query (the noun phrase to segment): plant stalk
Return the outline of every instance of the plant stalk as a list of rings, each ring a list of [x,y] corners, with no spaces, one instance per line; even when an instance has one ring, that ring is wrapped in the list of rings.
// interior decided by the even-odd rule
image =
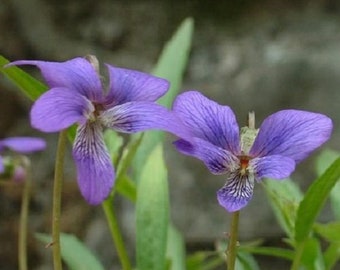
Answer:
[[[24,157],[23,162],[26,176],[23,180],[23,185],[24,185],[23,189],[21,207],[20,217],[19,224],[18,247],[18,252],[19,270],[28,270],[27,259],[27,232],[29,207],[31,191],[31,169],[29,160]]]
[[[61,197],[63,182],[63,175],[64,159],[66,146],[67,134],[67,130],[62,130],[59,135],[58,146],[56,155],[55,170],[54,178],[53,199],[53,214],[52,212],[53,217],[52,226],[52,238],[53,258],[54,270],[62,270],[61,250],[60,243],[60,228],[61,206]]]
[[[234,270],[235,268],[235,264],[237,252],[237,243],[238,233],[239,215],[240,211],[237,211],[232,213],[232,218],[231,223],[229,240],[228,247],[226,251],[227,263],[227,270]]]
[[[122,235],[120,231],[118,222],[116,217],[115,210],[114,210],[112,197],[110,197],[102,203],[103,208],[109,227],[113,241],[117,250],[118,256],[120,260],[122,267],[123,270],[132,270],[131,264],[128,255],[123,239]]]

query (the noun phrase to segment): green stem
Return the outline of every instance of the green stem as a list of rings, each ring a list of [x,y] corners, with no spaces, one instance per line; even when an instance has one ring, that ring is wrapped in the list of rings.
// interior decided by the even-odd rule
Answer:
[[[122,267],[123,270],[132,270],[132,268],[130,262],[124,242],[120,231],[115,212],[113,205],[113,202],[111,197],[110,197],[102,203],[102,204],[106,217],[109,227],[113,241],[117,250],[118,256],[120,260]]]
[[[304,249],[305,243],[305,241],[298,243],[297,246],[295,253],[295,255],[291,268],[291,270],[298,270],[300,265],[301,260]]]
[[[28,220],[29,206],[31,190],[31,170],[29,160],[24,158],[24,167],[26,175],[25,179],[23,181],[24,188],[23,189],[21,208],[20,219],[19,223],[18,250],[19,270],[27,270],[27,230]]]
[[[232,217],[231,224],[229,240],[228,247],[226,251],[227,261],[227,270],[234,270],[235,266],[236,257],[237,253],[237,243],[238,233],[239,213],[241,212],[237,211],[232,213]]]
[[[68,131],[64,130],[60,132],[58,143],[58,146],[56,155],[55,170],[54,178],[53,199],[53,214],[52,212],[53,217],[52,230],[53,256],[54,270],[62,270],[61,252],[60,243],[60,227],[61,205],[61,196],[63,181],[63,172],[64,160],[66,145],[67,136],[67,132]]]

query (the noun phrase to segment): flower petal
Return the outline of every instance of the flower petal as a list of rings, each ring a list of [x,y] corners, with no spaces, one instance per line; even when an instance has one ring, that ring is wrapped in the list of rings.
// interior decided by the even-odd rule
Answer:
[[[174,143],[178,151],[182,152],[181,153],[193,156],[203,161],[210,171],[214,174],[222,174],[235,169],[238,165],[238,159],[230,152],[214,145],[210,143],[199,138],[192,138],[190,142],[181,139],[175,142]]]
[[[104,142],[101,126],[97,122],[87,123],[78,127],[77,133],[73,148],[73,157],[76,163],[78,184],[82,194],[89,204],[97,205],[107,198],[113,186],[115,174],[110,156]]]
[[[56,62],[38,61],[22,60],[13,62],[6,66],[15,65],[35,65],[40,69],[43,76],[48,85],[52,88],[58,87],[62,87],[70,89],[75,91],[85,96],[94,101],[101,101],[103,98],[103,92],[99,76],[96,72],[93,66],[84,58],[78,57],[65,62]]]
[[[0,174],[4,172],[4,168],[3,159],[0,155]]]
[[[332,123],[331,119],[321,114],[296,110],[284,110],[273,114],[264,120],[250,152],[250,155],[255,156],[280,155],[292,158],[295,162],[299,162],[308,156],[310,152],[311,152],[330,138],[332,127]]]
[[[94,110],[92,103],[79,93],[69,91],[68,89],[62,88],[54,88],[46,92],[34,103],[30,113],[31,121],[32,126],[44,132],[55,132],[67,128],[76,122],[84,121],[86,115]]]
[[[189,132],[175,114],[164,107],[151,102],[129,102],[124,104],[115,106],[108,110],[101,113],[99,117],[104,126],[114,129],[120,132],[129,133],[133,133],[153,129],[163,130],[171,133],[179,137],[187,138],[191,138],[191,134]]]
[[[173,110],[182,120],[187,127],[193,132],[195,137],[198,137],[224,149],[236,154],[240,152],[239,139],[239,128],[234,114],[228,106],[222,106],[213,101],[208,99],[198,92],[194,91],[189,91],[178,96],[174,103]]]
[[[17,152],[22,153],[27,153],[44,150],[46,147],[46,143],[43,139],[30,137],[10,137],[12,138],[7,138],[0,141],[0,150],[2,147],[6,147]]]
[[[241,175],[237,172],[230,174],[226,183],[217,193],[217,197],[219,204],[223,207],[229,212],[233,212],[237,211],[246,206],[251,199],[253,194],[254,184],[254,175],[250,174]]]
[[[109,71],[110,81],[109,92],[107,98],[107,102],[111,104],[111,106],[133,101],[148,101],[152,102],[155,101],[166,93],[169,87],[169,83],[167,80],[144,73],[138,71],[115,67],[107,65]]]
[[[253,169],[257,180],[259,180],[264,177],[276,179],[281,179],[289,177],[291,173],[295,170],[295,161],[292,159],[287,157],[276,155],[271,156],[267,156],[262,158],[256,158],[249,161],[249,167]]]

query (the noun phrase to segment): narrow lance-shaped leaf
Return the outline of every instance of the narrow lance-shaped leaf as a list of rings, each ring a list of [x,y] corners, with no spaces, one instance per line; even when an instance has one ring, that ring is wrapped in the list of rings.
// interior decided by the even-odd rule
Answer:
[[[4,65],[8,64],[9,60],[0,55],[0,71],[10,80],[25,94],[32,100],[35,100],[43,93],[48,89],[46,85],[45,85],[28,74],[21,69],[15,66],[8,67],[4,68]]]
[[[326,149],[326,150],[322,151],[320,155],[318,157],[316,163],[317,174],[320,176],[321,174],[325,172],[328,167],[339,157],[339,153],[338,152]],[[338,181],[331,191],[330,196],[330,201],[332,210],[334,215],[337,220],[340,220],[340,195],[339,197],[340,191],[340,182]]]
[[[170,83],[171,87],[165,96],[160,99],[159,103],[167,107],[170,107],[174,98],[178,93],[182,80],[183,74],[187,64],[191,43],[193,31],[193,20],[188,17],[180,26],[170,41],[166,44],[155,68],[153,72],[154,75],[167,79]],[[150,131],[144,136],[142,145],[139,148],[136,156],[134,160],[134,179],[138,180],[145,160],[148,155],[152,150],[164,137],[164,133],[160,131]]]
[[[166,257],[167,235],[169,223],[169,200],[168,195],[167,172],[163,159],[162,145],[160,143],[150,154],[143,169],[138,187],[136,210],[136,242],[137,264],[138,270],[164,270],[166,263]]]
[[[92,269],[100,270],[104,270],[104,267],[102,265],[93,254],[78,238],[73,235],[61,233],[60,237],[61,247],[61,255],[63,260],[66,264],[70,270],[80,270],[78,269],[87,270],[94,270]],[[50,243],[51,239],[50,235],[40,233],[35,235],[39,240],[46,244]]]
[[[169,269],[176,270],[185,270],[185,256],[186,258],[185,250],[185,246],[184,241],[179,231],[175,228],[173,224],[170,224],[168,230],[167,251],[167,257],[170,261],[171,268]]]
[[[325,173],[318,178],[309,188],[306,193],[304,198],[301,202],[298,209],[296,222],[295,225],[295,240],[298,242],[302,242],[306,240],[310,233],[312,229],[312,227],[330,192],[336,183],[340,176],[340,158],[336,159],[332,165],[327,169]]]

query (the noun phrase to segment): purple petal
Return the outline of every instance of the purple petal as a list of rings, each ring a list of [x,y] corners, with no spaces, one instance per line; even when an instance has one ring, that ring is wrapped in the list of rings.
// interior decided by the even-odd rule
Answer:
[[[7,138],[0,141],[0,150],[2,147],[6,147],[17,152],[22,153],[30,153],[32,152],[44,150],[46,147],[46,143],[43,139],[30,137],[10,137],[12,138]]]
[[[83,95],[94,101],[102,101],[103,97],[103,93],[101,83],[98,75],[93,67],[86,59],[78,57],[65,62],[58,62],[36,61],[22,60],[13,62],[6,66],[15,65],[35,65],[40,69],[43,76],[48,85],[52,88],[58,87],[67,88]]]
[[[169,87],[169,83],[167,80],[160,78],[141,72],[133,70],[126,69],[114,67],[107,65],[109,71],[110,79],[110,83],[109,92],[107,98],[107,102],[111,104],[111,106],[133,101],[148,101],[152,102],[155,101],[166,93]]]
[[[192,138],[190,142],[181,139],[175,142],[174,143],[178,151],[182,152],[181,153],[193,156],[203,161],[210,171],[214,174],[222,174],[232,170],[238,166],[238,158],[228,151],[214,145],[210,143],[199,138]]]
[[[261,126],[257,137],[250,151],[250,155],[255,156],[280,155],[292,158],[298,163],[309,155],[314,150],[330,138],[332,127],[332,123],[331,119],[321,114],[295,110],[284,110],[273,114],[264,120]]]
[[[92,103],[79,93],[70,91],[64,88],[54,88],[46,92],[34,103],[30,113],[31,121],[32,126],[44,132],[55,132],[67,128],[77,122],[84,122],[86,115],[94,110]]]
[[[98,123],[94,122],[78,126],[77,134],[74,142],[73,151],[73,156],[76,163],[78,184],[82,194],[89,204],[95,205],[99,204],[107,198],[113,186],[115,174],[111,159],[109,155],[103,139],[102,128]]]
[[[198,92],[194,91],[189,91],[178,96],[174,103],[173,110],[182,120],[187,127],[194,133],[194,137],[198,137],[224,149],[236,154],[240,152],[239,141],[239,128],[234,114],[228,106],[222,106],[213,101],[208,99]]]
[[[153,129],[163,130],[171,133],[179,137],[186,138],[191,138],[191,134],[189,132],[175,114],[162,106],[151,102],[129,102],[124,104],[116,106],[108,110],[101,113],[100,120],[104,126],[114,129],[120,132],[129,133],[133,133]]]
[[[233,212],[237,211],[246,206],[251,199],[253,194],[254,184],[254,176],[250,174],[241,175],[237,172],[229,175],[228,179],[226,183],[217,193],[217,197],[219,204],[223,207],[229,212]]]
[[[287,157],[276,155],[272,155],[274,156],[269,156],[261,158],[257,158],[250,160],[249,165],[250,168],[253,168],[257,180],[266,177],[276,179],[281,179],[289,177],[291,173],[295,170],[295,161],[292,159]]]
[[[0,155],[0,174],[4,172],[4,168],[3,159]]]

